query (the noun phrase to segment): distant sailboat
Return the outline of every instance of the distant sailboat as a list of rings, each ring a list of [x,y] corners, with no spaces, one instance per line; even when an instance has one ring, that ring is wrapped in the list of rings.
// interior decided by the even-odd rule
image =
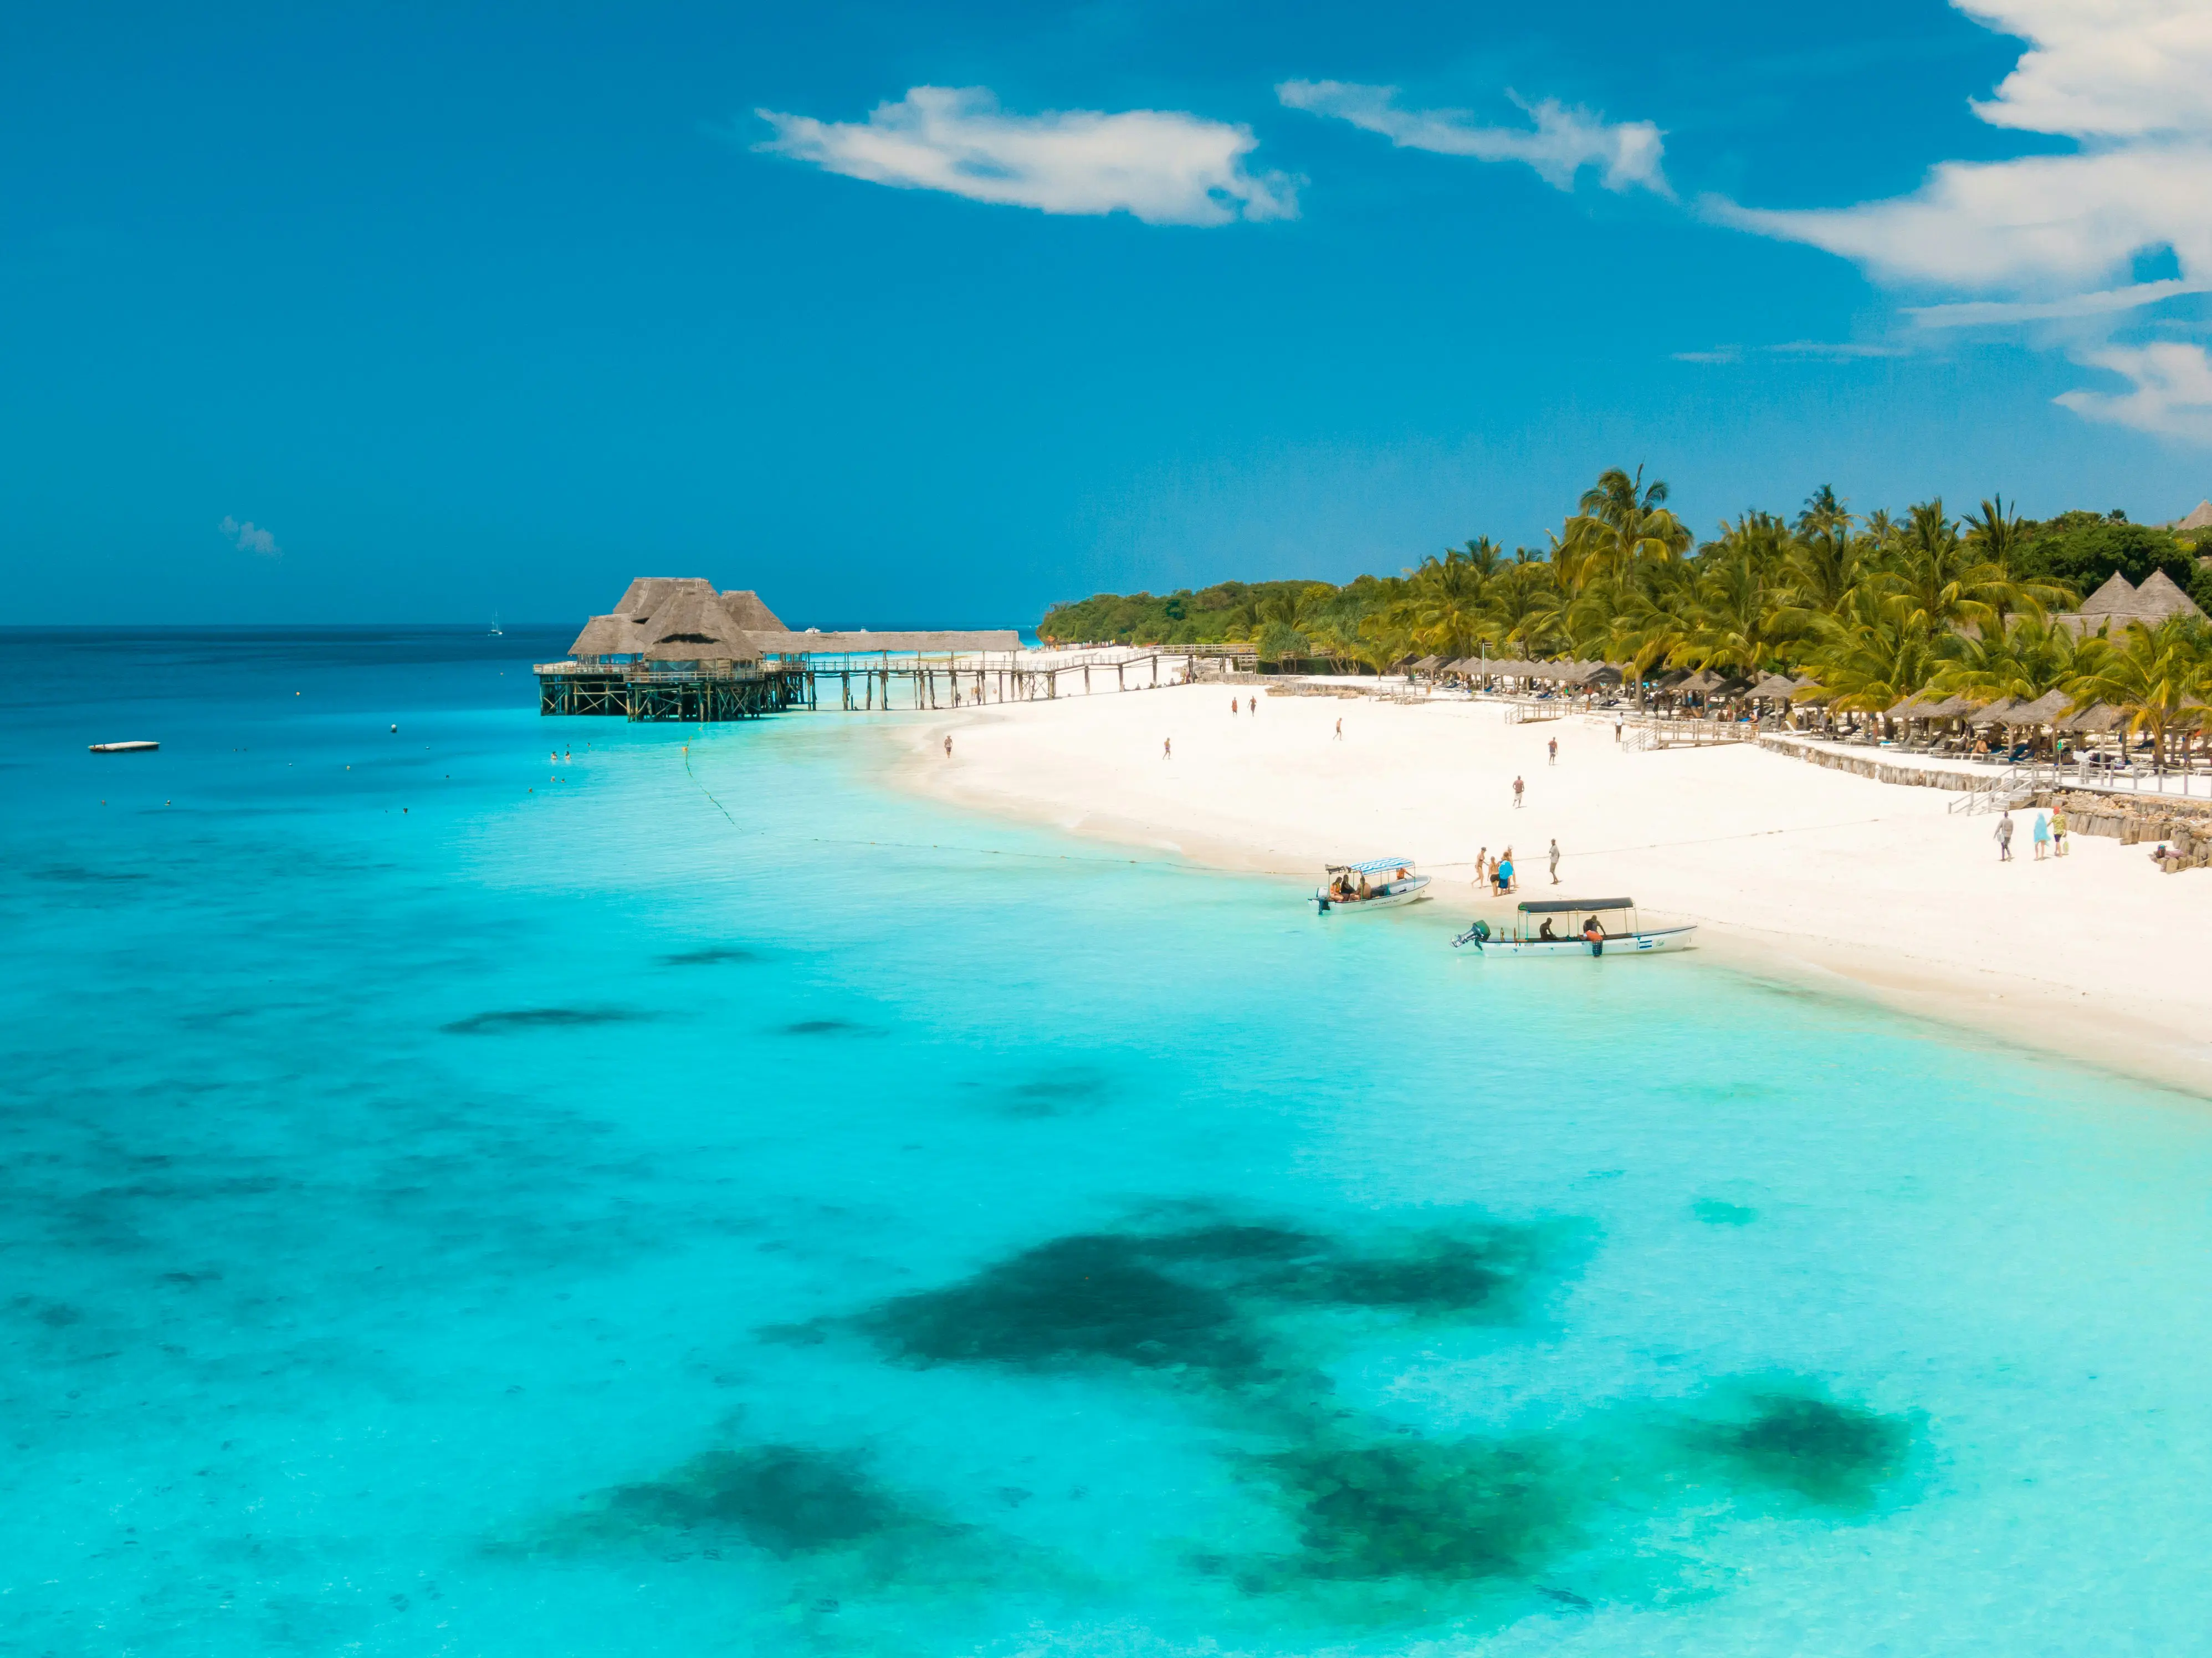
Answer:
[[[504,634],[497,613],[494,614],[489,633],[489,637],[503,637]]]

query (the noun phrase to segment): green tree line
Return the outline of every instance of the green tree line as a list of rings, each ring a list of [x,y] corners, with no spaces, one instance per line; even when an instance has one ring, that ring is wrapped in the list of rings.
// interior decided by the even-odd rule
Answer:
[[[1038,628],[1047,641],[1164,644],[1253,641],[1264,660],[1322,656],[1378,671],[1423,654],[1596,658],[1650,671],[1704,668],[1746,677],[1776,671],[1814,678],[1841,709],[1879,713],[1915,692],[2032,698],[2050,690],[2154,711],[2138,722],[2160,735],[2181,729],[2212,695],[2212,628],[2196,617],[2081,634],[2051,621],[2117,572],[2137,585],[2160,570],[2212,612],[2212,532],[2187,536],[2128,522],[2123,513],[2069,512],[2044,521],[2023,519],[1997,496],[1961,518],[1937,500],[1860,515],[1824,486],[1792,517],[1748,509],[1701,544],[1668,507],[1668,487],[1638,471],[1606,471],[1541,549],[1506,551],[1488,537],[1472,538],[1394,576],[1363,575],[1341,586],[1318,581],[1231,582],[1168,595],[1103,595],[1051,610]]]

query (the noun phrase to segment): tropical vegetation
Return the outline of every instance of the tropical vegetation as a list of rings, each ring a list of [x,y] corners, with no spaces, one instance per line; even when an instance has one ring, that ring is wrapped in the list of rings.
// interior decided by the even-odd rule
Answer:
[[[2136,586],[2160,571],[2212,612],[2212,531],[2187,535],[2129,523],[2122,513],[2075,512],[2029,521],[1995,495],[1961,517],[1938,499],[1859,516],[1828,487],[1815,490],[1793,516],[1748,509],[1702,543],[1671,509],[1666,483],[1615,468],[1592,484],[1542,548],[1506,550],[1486,537],[1445,549],[1395,576],[1363,575],[1342,586],[1320,581],[1227,582],[1194,592],[1099,596],[1048,611],[1038,630],[1047,641],[1179,644],[1249,642],[1269,662],[1320,658],[1374,671],[1424,655],[1599,659],[1632,666],[1640,675],[1703,668],[1743,680],[1776,672],[1814,681],[1838,710],[1878,715],[1918,692],[1987,701],[2063,691],[2076,707],[2100,701],[2121,708],[2161,750],[2212,716],[2212,623],[2197,616],[2091,627],[2054,621],[2116,573]]]

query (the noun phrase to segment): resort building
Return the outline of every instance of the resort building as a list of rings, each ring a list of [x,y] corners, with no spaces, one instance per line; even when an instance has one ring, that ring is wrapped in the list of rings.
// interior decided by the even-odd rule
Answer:
[[[589,619],[562,662],[538,665],[542,713],[617,715],[635,720],[727,720],[753,717],[811,701],[819,659],[971,653],[1013,653],[1023,649],[1019,634],[1012,629],[911,632],[792,630],[750,589],[719,592],[703,578],[641,578],[631,581],[614,610]]]
[[[2078,611],[2054,616],[2052,621],[2085,634],[2108,626],[2116,635],[2130,623],[2140,622],[2151,626],[2176,615],[2203,618],[2204,611],[2162,571],[2156,571],[2138,588],[2117,571],[2084,602]]]

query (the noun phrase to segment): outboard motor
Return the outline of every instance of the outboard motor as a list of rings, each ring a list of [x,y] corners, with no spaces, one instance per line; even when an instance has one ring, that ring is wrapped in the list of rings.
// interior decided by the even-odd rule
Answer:
[[[1491,937],[1491,931],[1486,921],[1478,919],[1473,922],[1468,929],[1453,940],[1453,947],[1457,948],[1471,943],[1474,944],[1480,953]]]

